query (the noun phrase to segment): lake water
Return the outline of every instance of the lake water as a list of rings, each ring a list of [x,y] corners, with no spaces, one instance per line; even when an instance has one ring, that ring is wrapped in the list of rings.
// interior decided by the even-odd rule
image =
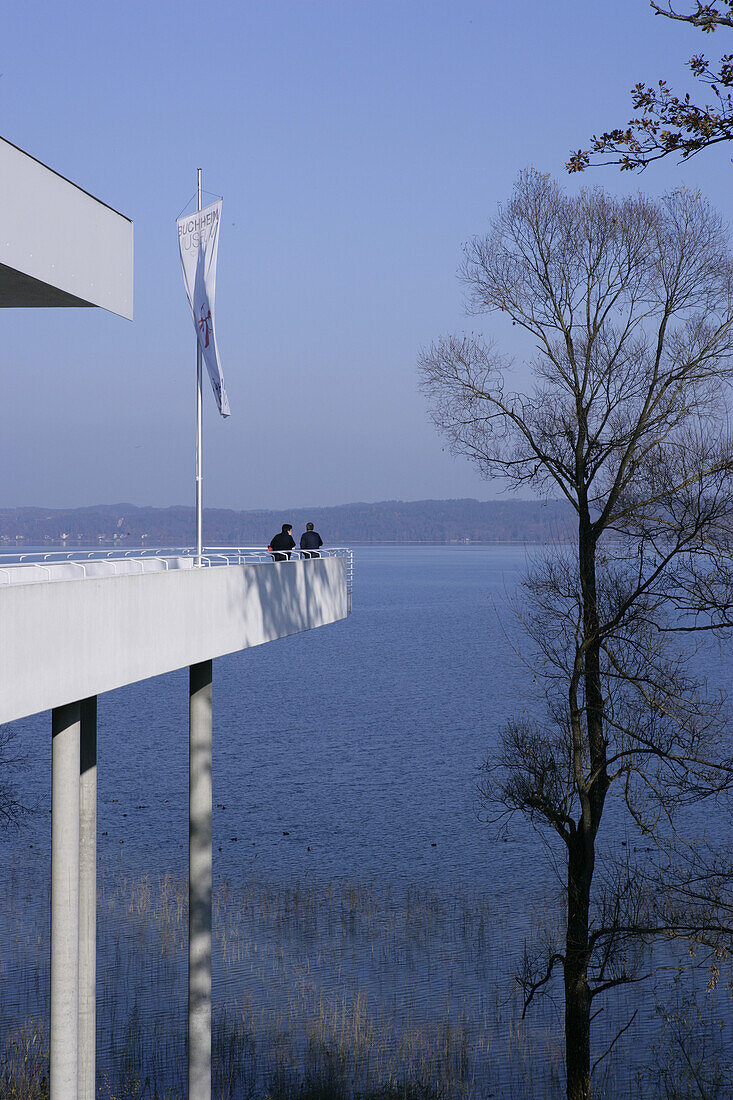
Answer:
[[[530,677],[514,657],[504,631],[506,592],[512,592],[527,559],[522,547],[417,547],[357,547],[352,615],[344,622],[219,659],[214,664],[214,865],[217,896],[216,1007],[238,1021],[251,1071],[261,1080],[313,1049],[341,1043],[353,1082],[399,1077],[405,1066],[427,1078],[447,1073],[455,1095],[555,1095],[562,1023],[556,1005],[541,1007],[531,1024],[521,1025],[506,957],[517,957],[526,935],[553,919],[559,884],[538,841],[521,828],[499,842],[481,819],[476,797],[477,772],[505,718],[532,705]],[[187,868],[187,674],[184,670],[99,697],[98,755],[100,892],[99,955],[100,1068],[109,1080],[120,1081],[129,1049],[137,1049],[138,1077],[156,1073],[177,1093],[185,1008],[185,876]],[[15,722],[17,746],[29,758],[20,776],[23,797],[40,808],[21,832],[0,834],[0,861],[7,886],[0,931],[3,989],[0,1024],[6,1036],[24,1018],[42,1019],[47,1008],[47,919],[50,831],[50,715]],[[168,1039],[153,1052],[144,1045],[150,1022]],[[628,1048],[611,1064],[618,1091]],[[653,1028],[655,998],[648,998],[641,1027]],[[359,1054],[358,1019],[373,1041]],[[729,1000],[722,1022],[732,1039]],[[220,1095],[246,1095],[237,1084]]]
[[[521,705],[523,673],[513,667],[496,610],[507,586],[512,588],[525,556],[521,548],[357,548],[353,613],[346,621],[217,660],[214,667],[214,840],[218,875],[252,871],[281,878],[296,872],[328,876],[377,874],[398,883],[443,883],[457,880],[494,891],[516,889],[515,875],[497,879],[496,851],[476,815],[475,774],[503,717]],[[187,670],[104,694],[98,703],[99,856],[136,870],[187,869]],[[27,797],[48,803],[50,779],[50,716],[40,715],[14,724],[34,762],[26,783]],[[47,850],[48,823],[40,818],[11,843]]]

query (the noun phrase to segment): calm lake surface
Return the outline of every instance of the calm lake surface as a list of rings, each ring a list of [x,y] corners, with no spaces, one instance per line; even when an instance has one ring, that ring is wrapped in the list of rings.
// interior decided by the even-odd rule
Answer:
[[[216,660],[214,670],[214,843],[217,875],[252,872],[283,878],[298,872],[326,877],[376,874],[397,883],[465,883],[499,892],[521,888],[509,859],[501,859],[476,814],[476,770],[484,758],[498,723],[522,703],[523,670],[516,668],[502,632],[500,611],[506,588],[512,590],[526,557],[518,547],[372,547],[356,549],[353,612],[347,621]],[[187,671],[182,669],[99,697],[98,763],[100,858],[136,870],[187,870]],[[17,723],[21,750],[32,754],[32,769],[23,780],[27,798],[48,804],[50,785],[50,717],[47,713]],[[50,825],[41,815],[22,833],[1,838],[3,857],[21,850],[48,851]]]
[[[480,818],[476,797],[477,772],[505,718],[533,705],[530,674],[516,660],[504,632],[505,604],[527,562],[524,548],[513,546],[356,548],[353,612],[347,621],[219,659],[214,664],[214,867],[217,896],[216,1005],[237,1014],[270,1050],[272,1034],[288,1030],[296,1058],[311,1042],[302,1022],[309,1013],[321,1014],[322,1043],[332,1038],[340,1003],[342,1037],[360,1014],[382,1035],[380,1056],[351,1074],[399,1074],[406,1034],[422,1034],[425,1059],[446,1016],[464,1030],[466,1096],[488,1096],[488,1080],[505,1095],[552,1095],[561,1029],[557,1005],[541,1009],[526,1035],[518,1033],[516,996],[504,957],[516,955],[541,918],[552,924],[559,884],[537,839],[520,828],[500,843]],[[185,897],[188,789],[187,670],[100,695],[98,743],[100,898],[99,933],[100,1067],[119,1072],[119,1035],[132,1013],[170,1036],[168,1061],[180,1062],[185,1003]],[[6,888],[0,915],[1,1026],[7,1035],[18,1020],[47,1012],[47,923],[50,834],[50,714],[14,723],[18,750],[28,757],[19,779],[24,798],[40,807],[22,831],[0,834],[0,861]],[[544,1078],[529,1094],[519,1086],[541,1067]],[[729,682],[733,664],[718,653],[715,667]],[[640,1027],[652,1029],[655,1003],[650,997]],[[723,1022],[730,1038],[730,998]]]

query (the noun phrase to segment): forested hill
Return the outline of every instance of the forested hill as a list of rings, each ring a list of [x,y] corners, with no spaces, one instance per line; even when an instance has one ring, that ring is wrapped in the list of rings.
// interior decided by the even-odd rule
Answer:
[[[207,545],[265,546],[284,521],[292,523],[297,540],[307,521],[312,521],[326,544],[383,543],[520,542],[565,541],[575,527],[574,514],[568,505],[560,502],[457,500],[390,501],[371,504],[356,503],[332,507],[295,508],[279,511],[236,511],[220,509],[204,509],[204,538]],[[192,507],[142,508],[127,504],[71,509],[20,508],[0,509],[0,539],[5,547],[19,543],[38,544],[66,539],[68,544],[120,543],[128,545],[191,545],[195,538],[195,515]]]

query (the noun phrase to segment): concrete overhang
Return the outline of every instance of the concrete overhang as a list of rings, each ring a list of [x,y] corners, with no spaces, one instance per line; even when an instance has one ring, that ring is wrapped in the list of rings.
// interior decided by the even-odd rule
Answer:
[[[0,585],[0,724],[70,703],[153,676],[344,619],[348,615],[346,559],[333,557],[303,561],[174,569],[165,572]]]
[[[4,139],[0,139],[0,307],[11,308],[39,307],[100,307],[131,320],[133,315],[133,226],[130,220]]]

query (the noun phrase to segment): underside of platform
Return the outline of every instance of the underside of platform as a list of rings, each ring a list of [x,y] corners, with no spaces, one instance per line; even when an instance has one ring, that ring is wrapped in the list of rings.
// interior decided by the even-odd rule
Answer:
[[[133,226],[130,220],[5,139],[0,138],[0,178],[2,182],[2,206],[0,210],[0,308],[53,307],[100,307],[129,319],[133,316]]]

